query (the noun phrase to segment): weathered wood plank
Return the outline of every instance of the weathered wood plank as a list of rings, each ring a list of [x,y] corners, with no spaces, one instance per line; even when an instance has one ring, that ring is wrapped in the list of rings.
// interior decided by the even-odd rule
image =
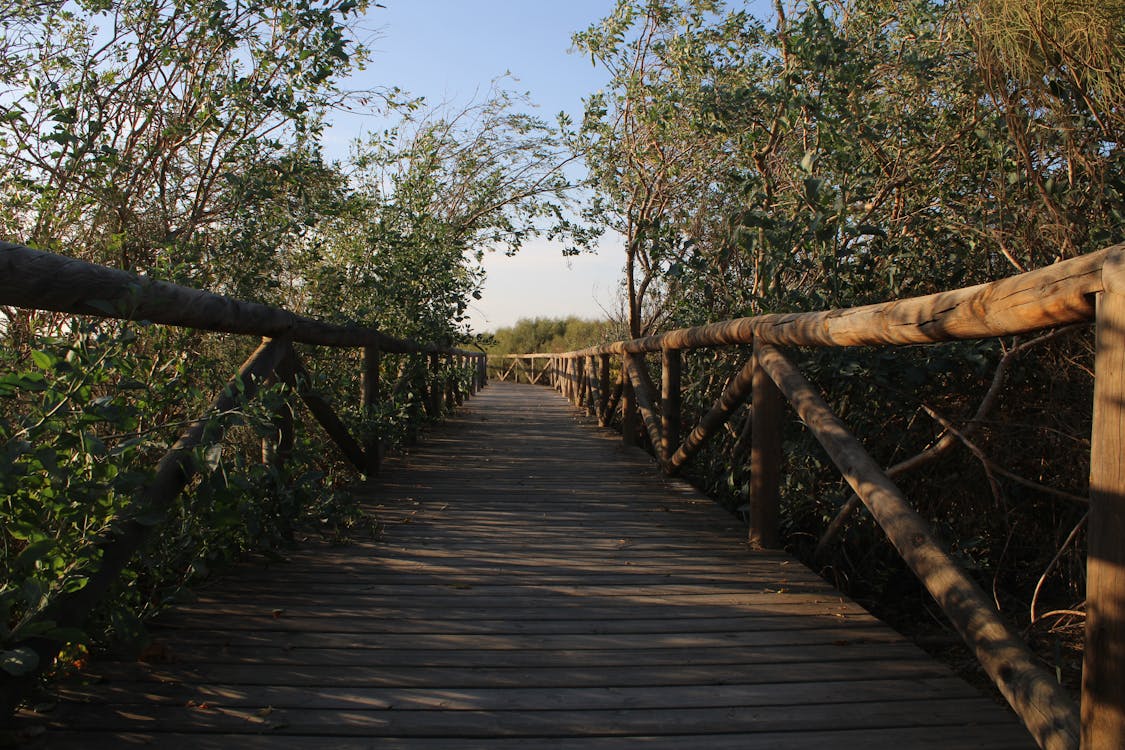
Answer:
[[[867,727],[966,726],[1000,723],[992,705],[982,698],[963,699],[743,707],[672,708],[668,707],[595,710],[440,711],[400,709],[364,711],[291,708],[250,709],[209,706],[205,708],[148,704],[110,712],[101,706],[70,705],[66,711],[67,723],[74,729],[103,727],[108,724],[127,729],[138,721],[169,731],[256,733],[377,737],[413,736],[458,738],[471,737],[614,736],[667,732],[710,733],[830,730],[834,731]]]
[[[576,426],[577,411],[548,389],[501,384],[468,403],[427,445],[384,466],[385,479],[364,491],[372,509],[387,521],[380,538],[337,549],[309,540],[284,563],[246,567],[211,583],[156,623],[152,662],[96,664],[100,682],[76,686],[50,718],[52,746],[66,747],[82,729],[83,747],[107,747],[133,740],[169,747],[250,747],[263,736],[269,747],[346,747],[353,741],[381,747],[568,747],[609,742],[682,748],[685,737],[706,748],[737,738],[737,747],[854,747],[890,739],[905,748],[933,746],[1028,747],[1030,740],[1014,719],[782,553],[750,551],[743,526],[682,483],[655,474],[653,462],[604,431]]]
[[[937,732],[933,727],[875,728],[828,731],[799,731],[716,734],[687,734],[620,737],[538,737],[533,742],[558,750],[682,750],[686,747],[704,747],[710,750],[806,750],[810,748],[831,748],[835,750],[866,750],[889,747],[919,750],[1026,750],[1027,744],[1012,736],[1010,728],[1002,725],[977,725],[962,733],[955,724]],[[59,750],[133,747],[159,744],[161,750],[227,750],[231,747],[229,735],[209,735],[144,732],[136,731],[94,737],[81,733],[58,734],[52,746]],[[246,750],[371,750],[370,740],[335,736],[281,736],[269,734],[245,734],[237,736],[237,747]],[[530,744],[528,738],[379,738],[379,750],[522,750]]]
[[[372,667],[307,665],[297,668],[287,665],[171,664],[105,664],[97,666],[97,678],[112,682],[124,679],[191,684],[223,683],[256,685],[460,688],[483,687],[533,687],[561,689],[603,686],[676,686],[718,684],[783,684],[815,681],[838,682],[842,693],[847,692],[850,681],[862,679],[897,679],[906,681],[949,676],[949,669],[928,659],[881,662],[873,668],[858,669],[854,662],[818,663],[682,665],[675,669],[659,666],[613,665],[609,676],[604,669],[550,666],[508,666],[498,663],[488,667]]]
[[[97,705],[108,704],[123,706],[149,702],[183,706],[188,700],[220,704],[230,707],[255,707],[264,704],[279,708],[382,709],[511,710],[545,708],[568,710],[622,709],[631,707],[652,708],[673,705],[683,708],[729,706],[757,706],[832,703],[891,702],[907,700],[938,700],[967,697],[964,683],[954,678],[924,678],[912,681],[867,679],[850,680],[846,693],[834,682],[795,683],[778,685],[736,684],[680,686],[588,687],[562,691],[552,688],[460,688],[455,690],[407,688],[255,686],[224,684],[189,686],[177,683],[112,682],[104,685],[77,685],[64,691],[68,700]]]

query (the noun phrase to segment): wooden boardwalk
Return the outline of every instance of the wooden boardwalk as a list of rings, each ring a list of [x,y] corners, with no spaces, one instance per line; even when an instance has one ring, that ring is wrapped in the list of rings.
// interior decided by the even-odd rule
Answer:
[[[59,706],[47,715],[50,728],[40,747],[273,748],[693,748],[1030,748],[1035,744],[1013,717],[785,555],[749,551],[739,523],[684,484],[661,478],[649,460],[578,415],[564,399],[547,389],[494,382],[407,458],[389,465],[384,479],[364,490],[386,527],[381,539],[337,547],[310,543],[284,563],[242,566],[199,591],[197,601],[161,617],[155,629],[157,663],[99,663],[96,682],[68,687]]]

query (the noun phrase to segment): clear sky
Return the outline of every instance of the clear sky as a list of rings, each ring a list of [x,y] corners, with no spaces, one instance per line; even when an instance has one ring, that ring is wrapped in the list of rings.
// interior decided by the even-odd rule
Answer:
[[[583,97],[603,87],[607,76],[582,55],[571,53],[571,36],[612,12],[615,0],[378,0],[385,8],[371,8],[364,26],[375,36],[369,45],[373,55],[367,70],[344,85],[354,89],[397,86],[432,103],[467,103],[476,96],[486,94],[493,80],[508,73],[517,78],[511,89],[528,92],[546,120],[565,110],[579,123]],[[470,309],[473,328],[480,333],[513,324],[518,318],[576,316],[602,319],[605,310],[614,308],[624,260],[619,239],[606,238],[598,252],[565,259],[559,247],[543,242],[530,242],[515,258],[489,252],[485,261],[487,275],[482,298]],[[370,130],[382,127],[381,120],[338,115],[326,137],[327,154],[343,157],[348,143]]]

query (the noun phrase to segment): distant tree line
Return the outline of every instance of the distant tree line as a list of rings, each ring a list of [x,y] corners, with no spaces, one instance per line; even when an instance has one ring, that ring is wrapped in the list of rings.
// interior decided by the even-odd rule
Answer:
[[[589,320],[571,316],[566,318],[541,318],[521,319],[513,326],[500,328],[491,334],[491,340],[485,347],[489,355],[559,352],[571,351],[615,340],[621,337],[622,331],[619,324],[608,321]]]

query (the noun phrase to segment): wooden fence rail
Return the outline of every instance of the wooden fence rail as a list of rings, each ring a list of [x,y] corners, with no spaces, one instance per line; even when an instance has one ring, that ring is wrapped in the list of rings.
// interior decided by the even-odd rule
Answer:
[[[932,595],[1042,748],[1125,748],[1125,244],[1117,246],[995,282],[926,296],[849,309],[741,318],[550,356],[549,383],[605,425],[619,409],[625,442],[636,441],[638,416],[664,472],[676,473],[715,435],[744,400],[750,398],[750,539],[764,547],[777,546],[782,403],[787,400],[826,451],[907,564]],[[936,541],[924,520],[912,510],[904,496],[778,346],[833,347],[921,344],[1029,333],[1089,321],[1097,325],[1087,569],[1087,612],[1081,707],[1080,714],[1053,675],[1042,668],[1021,639],[1010,632],[989,598]],[[721,346],[753,346],[746,363],[694,428],[681,440],[680,369],[682,351]],[[661,388],[651,382],[644,355],[661,353]],[[610,367],[610,357],[619,358],[620,368]]]
[[[91,544],[100,563],[83,588],[58,595],[26,625],[34,633],[36,624],[53,623],[53,628],[80,628],[156,526],[149,520],[165,513],[199,470],[193,454],[200,447],[221,441],[224,426],[214,418],[254,398],[262,384],[274,378],[289,385],[359,473],[377,473],[383,447],[375,434],[361,442],[353,436],[330,402],[313,388],[312,379],[293,343],[363,349],[362,407],[370,415],[381,401],[379,370],[383,352],[422,356],[430,374],[422,383],[425,408],[434,417],[458,404],[467,392],[475,393],[488,382],[484,354],[443,345],[398,339],[369,328],[324,323],[269,306],[238,300],[0,241],[0,305],[94,317],[148,321],[199,330],[259,336],[263,341],[201,417],[192,422],[159,462],[154,475],[115,522],[110,532]],[[38,668],[18,677],[0,671],[0,713],[10,715],[39,673],[50,667],[62,645],[57,639],[30,636],[5,648],[34,652]],[[287,407],[276,418],[280,433],[275,445],[263,445],[263,459],[281,464],[293,445],[293,414]]]
[[[547,380],[550,373],[552,354],[534,353],[532,354],[512,354],[489,357],[486,365],[490,376],[501,382],[511,381],[539,384]]]

